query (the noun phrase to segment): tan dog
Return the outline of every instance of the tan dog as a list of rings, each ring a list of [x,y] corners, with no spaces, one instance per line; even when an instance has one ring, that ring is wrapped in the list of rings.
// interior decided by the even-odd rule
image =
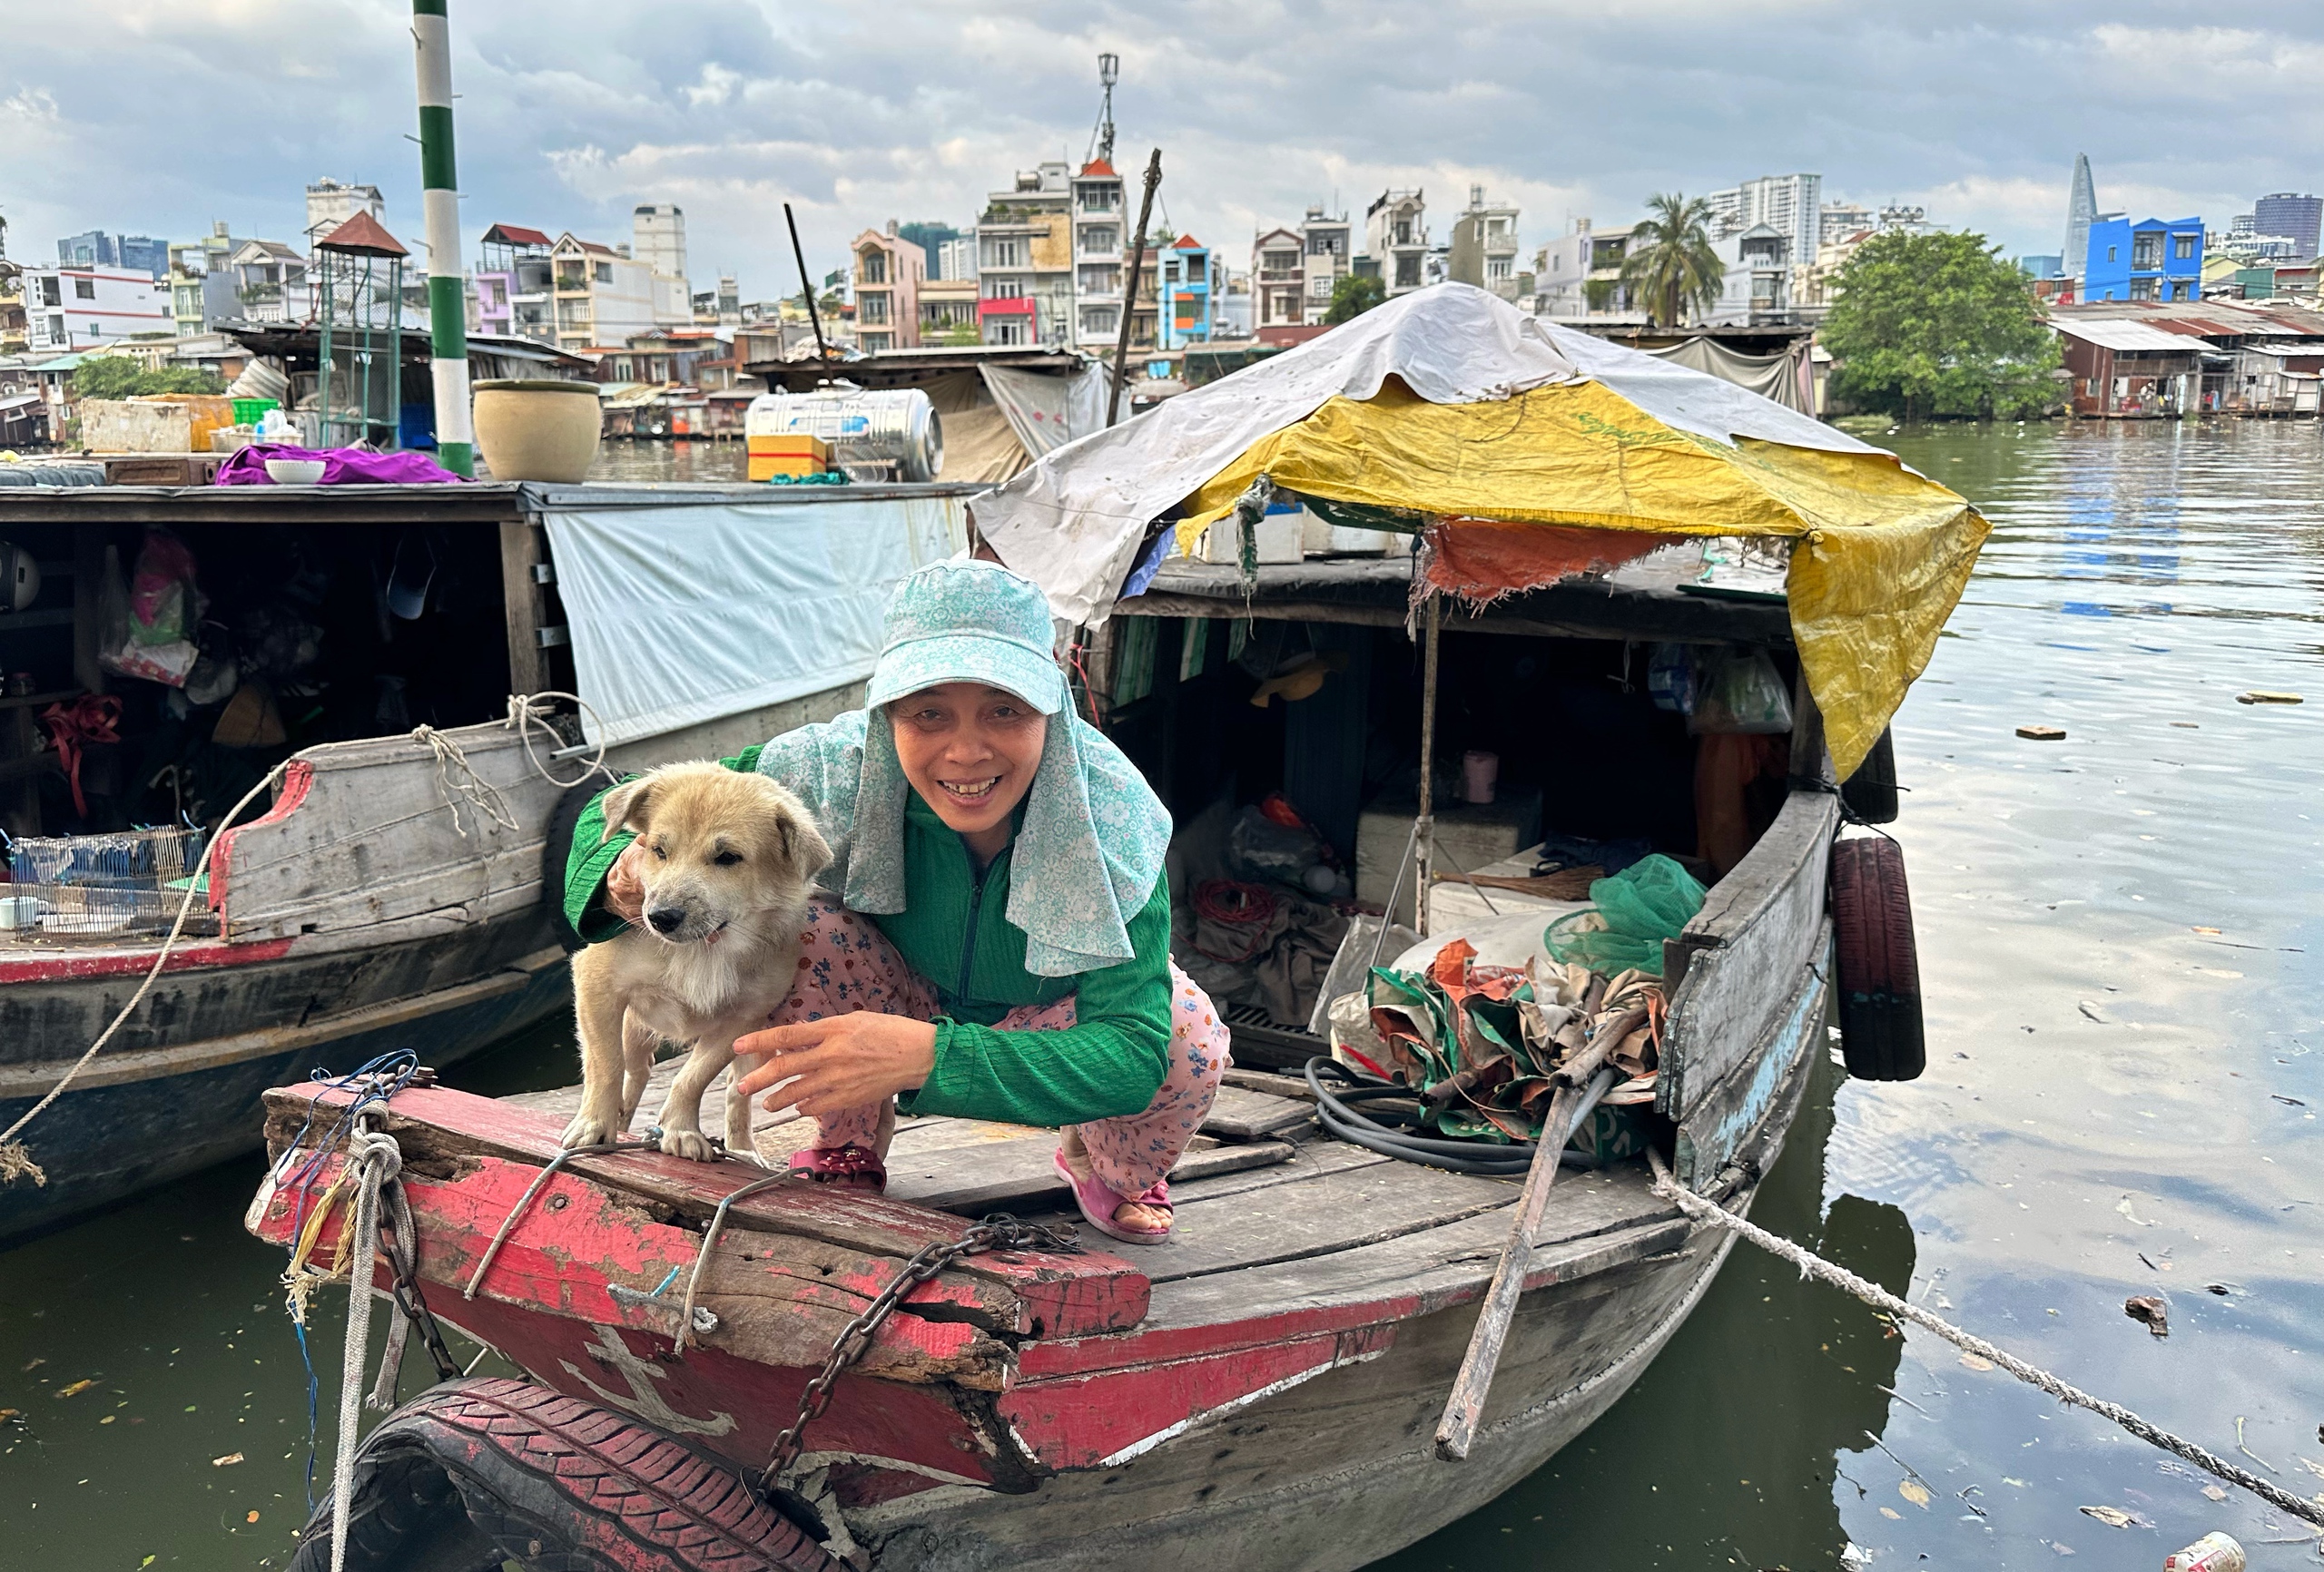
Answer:
[[[606,792],[603,805],[606,837],[627,828],[645,848],[643,922],[614,938],[589,946],[573,958],[576,1017],[583,1065],[583,1107],[561,1137],[566,1147],[606,1144],[626,1130],[646,1086],[657,1038],[689,1044],[692,1050],[657,1116],[663,1152],[708,1161],[714,1149],[700,1129],[700,1102],[709,1083],[733,1060],[735,1037],[760,1027],[793,987],[811,882],[832,859],[812,815],[790,791],[767,777],[700,761],[664,767]],[[726,1146],[751,1154],[748,1100],[729,1091],[724,1123]]]

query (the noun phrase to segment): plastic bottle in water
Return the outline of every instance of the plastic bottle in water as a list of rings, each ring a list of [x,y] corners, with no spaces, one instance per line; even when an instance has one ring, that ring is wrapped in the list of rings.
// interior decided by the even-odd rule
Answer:
[[[2243,1548],[2236,1540],[2224,1533],[2214,1531],[2166,1558],[2162,1572],[2245,1572],[2246,1557]]]

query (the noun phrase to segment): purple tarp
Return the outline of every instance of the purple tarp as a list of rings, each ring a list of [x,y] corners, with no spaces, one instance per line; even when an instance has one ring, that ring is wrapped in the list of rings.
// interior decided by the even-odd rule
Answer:
[[[322,460],[326,466],[320,485],[384,484],[432,484],[458,482],[464,479],[420,454],[409,451],[378,453],[351,448],[312,450],[284,444],[251,444],[234,452],[220,465],[212,483],[222,486],[274,484],[263,467],[267,458]]]

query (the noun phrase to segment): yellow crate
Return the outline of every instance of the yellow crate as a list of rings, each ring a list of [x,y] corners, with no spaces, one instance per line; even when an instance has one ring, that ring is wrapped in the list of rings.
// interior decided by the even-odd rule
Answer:
[[[764,482],[778,476],[804,477],[823,473],[827,465],[806,457],[793,456],[767,456],[751,455],[748,459],[748,479],[753,483]]]
[[[809,434],[752,434],[746,437],[747,455],[753,459],[767,457],[782,457],[812,460],[817,471],[830,467],[830,450],[828,443],[822,438]]]

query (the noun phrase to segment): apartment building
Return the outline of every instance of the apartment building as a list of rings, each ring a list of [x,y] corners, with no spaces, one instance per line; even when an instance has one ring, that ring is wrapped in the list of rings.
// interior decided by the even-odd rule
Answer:
[[[470,329],[482,333],[521,337],[546,343],[556,342],[556,312],[551,252],[556,242],[542,231],[521,226],[496,223],[482,237],[478,261],[471,275],[475,318]]]
[[[1447,272],[1452,280],[1486,288],[1503,300],[1515,302],[1521,291],[1521,277],[1517,270],[1519,211],[1515,206],[1487,202],[1482,185],[1471,185],[1469,205],[1454,217]]]
[[[304,322],[312,312],[306,257],[287,243],[253,239],[238,245],[227,260],[241,317],[250,322],[292,323]]]
[[[868,228],[850,242],[858,348],[869,352],[919,347],[920,340],[920,293],[926,273],[926,255],[920,246],[900,235],[897,221],[891,220],[884,232]]]
[[[60,354],[90,349],[139,334],[174,334],[170,289],[143,269],[63,267],[25,270],[20,279],[28,351]]]
[[[1364,252],[1376,262],[1387,296],[1392,298],[1423,286],[1429,242],[1425,221],[1424,192],[1417,190],[1384,192],[1366,208]]]
[[[1206,342],[1218,331],[1215,307],[1225,289],[1224,263],[1192,236],[1181,236],[1160,253],[1157,261],[1158,347],[1164,349],[1182,349],[1190,343]]]
[[[988,345],[1066,344],[1077,341],[1071,179],[1067,163],[1055,160],[1018,173],[1011,190],[990,193],[985,210],[975,228],[980,341]]]
[[[655,273],[644,263],[597,242],[582,241],[566,231],[552,246],[548,254],[555,340],[559,349],[576,352],[595,347],[618,345],[657,326]]]
[[[1073,342],[1096,352],[1112,349],[1120,333],[1128,255],[1123,180],[1108,161],[1099,158],[1086,164],[1070,182],[1074,307]]]
[[[682,280],[689,278],[684,211],[674,203],[638,204],[634,210],[631,255],[654,271]]]
[[[1261,232],[1253,241],[1252,284],[1255,329],[1314,325],[1322,323],[1338,281],[1353,272],[1352,226],[1345,214],[1332,218],[1319,206],[1310,206],[1297,227],[1284,227]]]
[[[1822,238],[1821,176],[1813,172],[1763,176],[1708,195],[1714,217],[1711,231],[1713,240],[1730,240],[1758,225],[1769,226],[1786,241],[1787,255],[1803,262],[1814,257]]]
[[[157,280],[166,277],[170,247],[164,242],[147,236],[114,234],[94,230],[57,241],[59,267],[143,271]]]
[[[385,226],[385,201],[376,185],[341,182],[329,177],[321,177],[305,188],[306,225],[304,234],[310,247],[360,211]]]
[[[166,272],[171,296],[174,330],[182,337],[210,332],[222,322],[242,316],[229,261],[242,243],[232,237],[226,221],[213,221],[211,232],[195,241],[169,243],[166,251]]]

